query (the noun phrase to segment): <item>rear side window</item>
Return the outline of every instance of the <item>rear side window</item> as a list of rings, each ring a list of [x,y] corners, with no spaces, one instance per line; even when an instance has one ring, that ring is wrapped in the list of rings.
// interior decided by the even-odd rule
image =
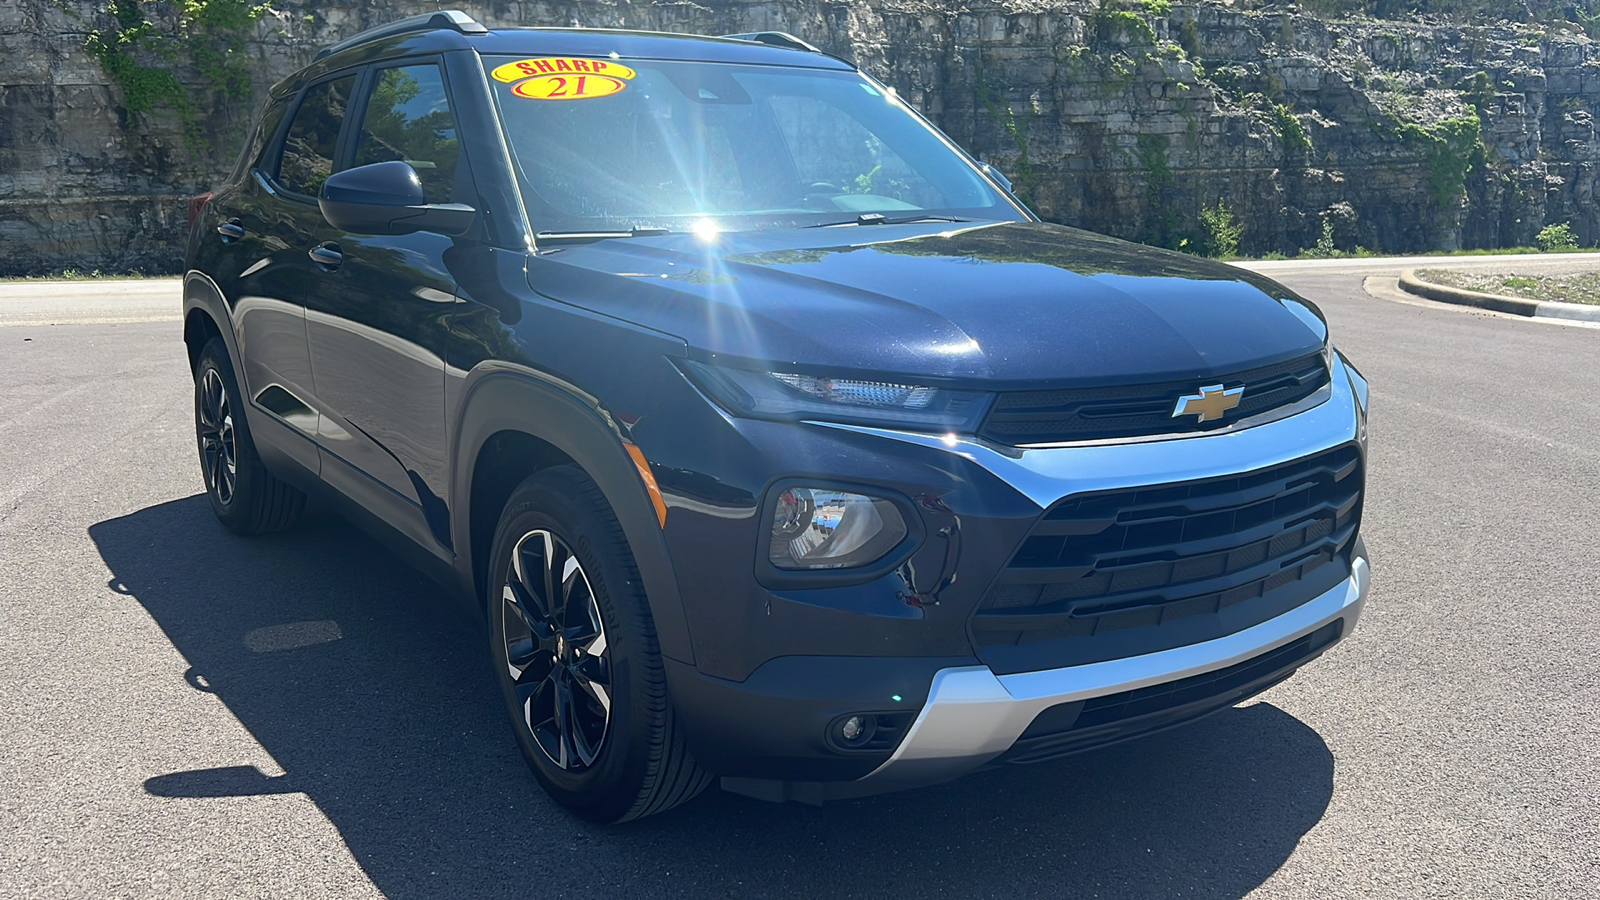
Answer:
[[[236,181],[242,177],[250,167],[264,165],[264,154],[268,144],[276,133],[288,106],[288,99],[280,99],[270,104],[243,147],[230,180]]]
[[[354,166],[398,160],[408,163],[416,170],[428,203],[447,203],[452,201],[460,152],[456,120],[450,107],[439,65],[431,63],[385,68],[377,71],[356,146]]]
[[[283,145],[277,180],[284,188],[303,195],[316,196],[325,180],[333,171],[337,141],[345,112],[355,81],[354,73],[309,87],[295,113]]]

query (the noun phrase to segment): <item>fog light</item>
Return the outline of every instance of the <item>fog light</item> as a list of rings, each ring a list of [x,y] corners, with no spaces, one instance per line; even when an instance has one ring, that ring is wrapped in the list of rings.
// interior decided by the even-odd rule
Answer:
[[[849,492],[819,488],[792,487],[781,490],[773,506],[769,560],[779,569],[834,569],[868,565],[883,557],[905,539],[908,532],[903,518],[893,503],[887,500]]]
[[[835,745],[844,749],[855,749],[863,747],[872,740],[877,730],[877,717],[869,714],[855,714],[836,719],[832,727],[832,738]]]

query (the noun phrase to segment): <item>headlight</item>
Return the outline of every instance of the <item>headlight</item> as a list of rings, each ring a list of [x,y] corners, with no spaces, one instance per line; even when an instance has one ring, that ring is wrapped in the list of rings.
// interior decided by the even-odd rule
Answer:
[[[974,431],[988,407],[989,394],[948,390],[930,386],[729,368],[684,360],[680,364],[693,381],[731,414],[756,418],[791,420],[815,419],[906,426],[923,430]]]
[[[776,568],[787,570],[835,569],[864,566],[880,560],[908,536],[907,527],[899,511],[891,501],[850,492],[823,488],[785,487],[780,489],[773,505],[769,559]]]

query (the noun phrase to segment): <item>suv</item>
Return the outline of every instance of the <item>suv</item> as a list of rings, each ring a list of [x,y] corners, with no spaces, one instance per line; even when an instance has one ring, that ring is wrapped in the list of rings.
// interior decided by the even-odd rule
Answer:
[[[184,278],[185,337],[195,377],[198,442],[208,497],[221,523],[243,534],[289,527],[313,491],[482,610],[507,713],[524,757],[550,795],[582,817],[611,822],[664,811],[710,785],[764,799],[818,802],[937,782],[990,766],[1045,760],[1164,729],[1236,703],[1280,681],[1352,631],[1368,591],[1368,566],[1359,534],[1366,454],[1367,382],[1335,351],[1319,310],[1280,285],[1236,268],[1042,222],[1012,195],[1003,176],[969,157],[876,79],[785,34],[711,38],[579,29],[488,29],[453,11],[403,20],[335,44],[274,90],[231,178],[197,209]]]

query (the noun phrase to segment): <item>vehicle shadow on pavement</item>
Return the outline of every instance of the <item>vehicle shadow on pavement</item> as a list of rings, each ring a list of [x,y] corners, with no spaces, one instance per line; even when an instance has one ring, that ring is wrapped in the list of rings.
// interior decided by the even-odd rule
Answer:
[[[546,799],[516,753],[485,658],[486,635],[473,614],[357,530],[330,515],[285,534],[244,540],[222,530],[199,494],[98,523],[88,531],[113,574],[112,587],[141,602],[192,667],[184,676],[193,689],[214,693],[284,769],[282,777],[240,765],[192,772],[138,773],[149,793],[180,803],[217,803],[241,795],[304,793],[323,811],[378,889],[393,897],[580,896],[1243,896],[1274,873],[1323,814],[1332,794],[1333,758],[1320,736],[1298,720],[1266,702],[1233,709],[1174,732],[1053,763],[993,771],[937,788],[816,807],[773,805],[712,791],[677,811],[626,826],[602,828],[575,821]]]

